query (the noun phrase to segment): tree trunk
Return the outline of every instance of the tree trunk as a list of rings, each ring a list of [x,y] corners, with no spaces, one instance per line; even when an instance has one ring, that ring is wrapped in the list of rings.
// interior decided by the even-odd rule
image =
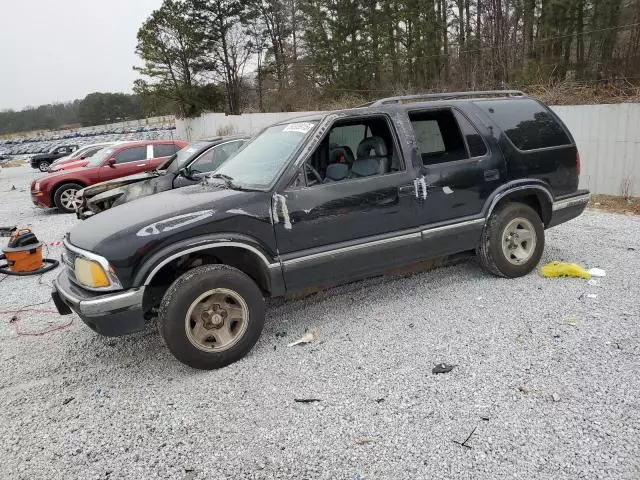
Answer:
[[[534,29],[534,20],[535,4],[536,0],[524,0],[523,17],[524,48],[525,54],[527,58],[532,58],[534,53],[534,39],[533,35]]]
[[[446,0],[441,0],[441,16],[440,20],[441,24],[441,28],[443,47],[444,69],[444,80],[447,84],[449,80],[449,70],[450,64],[449,53],[448,30],[447,5]]]
[[[585,0],[578,0],[576,6],[577,11],[576,14],[576,60],[577,74],[578,78],[582,78],[584,74],[584,62],[585,58],[584,37],[583,33],[584,31],[584,16]]]

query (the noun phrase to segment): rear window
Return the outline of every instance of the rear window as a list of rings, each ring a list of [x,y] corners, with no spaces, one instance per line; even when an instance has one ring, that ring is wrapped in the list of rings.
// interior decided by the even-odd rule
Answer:
[[[563,128],[547,109],[533,100],[496,100],[476,102],[477,106],[483,110],[505,133],[514,145],[521,150],[526,151],[541,148],[568,145],[572,143]]]

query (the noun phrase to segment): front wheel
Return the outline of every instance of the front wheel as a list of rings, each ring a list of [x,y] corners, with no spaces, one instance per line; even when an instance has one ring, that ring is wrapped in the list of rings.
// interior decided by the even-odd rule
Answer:
[[[224,265],[215,264],[197,267],[180,276],[169,288],[161,301],[158,324],[159,330],[168,348],[177,359],[194,368],[209,370],[224,367],[244,357],[258,340],[264,324],[265,306],[262,293],[254,281],[240,270]]]
[[[488,272],[498,276],[513,278],[523,276],[531,272],[537,265],[542,255],[544,248],[544,226],[537,212],[527,205],[522,203],[513,202],[504,205],[492,213],[484,228],[480,244],[477,253],[482,267]]]
[[[54,197],[54,203],[57,208],[63,212],[67,213],[71,213],[75,212],[77,208],[81,206],[81,202],[77,196],[78,191],[85,187],[75,183],[67,183],[59,187],[56,191]]]
[[[50,166],[50,162],[48,161],[41,161],[38,165],[39,170],[43,172],[48,172],[48,170]]]

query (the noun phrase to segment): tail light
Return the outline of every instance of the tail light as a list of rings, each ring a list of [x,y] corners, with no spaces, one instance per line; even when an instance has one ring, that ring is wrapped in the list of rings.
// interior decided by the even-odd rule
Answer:
[[[577,174],[580,175],[581,167],[581,162],[579,152],[577,152],[576,155],[576,164]]]

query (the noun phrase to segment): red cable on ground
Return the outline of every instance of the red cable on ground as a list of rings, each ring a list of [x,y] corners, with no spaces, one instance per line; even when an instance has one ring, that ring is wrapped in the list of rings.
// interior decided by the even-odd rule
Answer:
[[[73,317],[66,323],[48,328],[44,330],[31,332],[21,330],[16,323],[20,320],[17,315],[23,312],[52,313],[58,313],[57,311],[40,309],[13,309],[9,310],[0,310],[0,314],[15,314],[10,320],[9,323],[14,325],[16,333],[20,336],[42,336],[56,331],[63,330],[71,326],[74,321]]]

